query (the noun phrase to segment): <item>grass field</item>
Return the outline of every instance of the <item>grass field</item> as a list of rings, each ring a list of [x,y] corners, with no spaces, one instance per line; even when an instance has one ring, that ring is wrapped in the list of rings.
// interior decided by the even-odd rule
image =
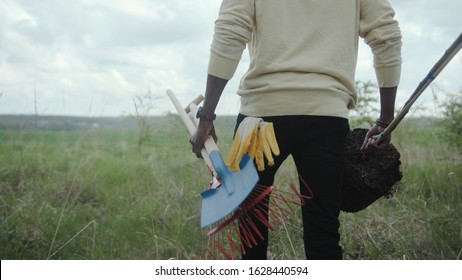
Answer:
[[[97,119],[71,130],[61,130],[66,125],[50,126],[43,130],[43,124],[15,126],[10,118],[7,127],[0,131],[0,213],[2,217],[0,228],[0,259],[188,259],[198,254],[207,240],[206,231],[199,228],[199,218],[201,201],[200,192],[207,188],[210,176],[203,163],[191,153],[187,132],[178,118],[172,115],[150,119],[152,134],[138,150],[136,127],[105,122],[94,126]],[[441,140],[438,127],[411,119],[402,123],[393,136],[393,142],[401,153],[403,179],[394,198],[380,200],[360,213],[341,213],[341,242],[345,252],[345,259],[436,259],[453,260],[462,258],[462,159],[460,151]],[[274,259],[304,259],[300,219],[295,215],[271,232],[270,257]],[[229,148],[234,119],[221,116],[216,124],[221,151],[225,154]],[[292,162],[288,160],[278,174],[276,185],[282,188],[298,181]],[[65,120],[75,124],[75,120]]]

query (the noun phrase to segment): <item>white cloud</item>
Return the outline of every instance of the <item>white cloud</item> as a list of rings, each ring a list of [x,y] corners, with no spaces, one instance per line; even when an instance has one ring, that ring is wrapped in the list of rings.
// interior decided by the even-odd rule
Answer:
[[[34,105],[30,98],[18,98],[18,96],[30,96],[37,92],[37,98],[47,114],[101,114],[117,115],[131,110],[131,96],[140,92],[150,90],[164,94],[166,88],[171,87],[188,93],[203,84],[198,77],[197,69],[206,67],[209,41],[212,35],[214,16],[218,10],[217,1],[91,1],[87,0],[75,1],[6,1],[1,1],[0,18],[3,27],[0,34],[0,40],[5,43],[0,46],[0,88],[4,93],[0,106],[0,113],[33,113]],[[2,106],[6,102],[10,106]],[[88,108],[93,108],[90,113]]]
[[[22,0],[0,0],[0,89],[3,93],[0,103],[0,114],[11,113],[34,113],[34,99],[36,94],[39,114],[103,115],[120,115],[133,111],[132,95],[150,91],[162,97],[158,101],[155,112],[160,114],[173,109],[165,95],[166,88],[174,90],[182,102],[186,103],[204,90],[209,50],[213,32],[213,26],[221,0],[135,0],[75,0],[71,1],[49,0],[34,1]],[[396,9],[403,33],[403,73],[399,103],[403,101],[462,30],[462,23],[458,14],[462,7],[461,1],[444,0],[436,1],[390,0]],[[219,113],[237,113],[240,102],[235,94],[240,79],[249,62],[245,54],[237,73],[226,89],[218,108]],[[462,61],[461,54],[445,70],[435,82],[449,90],[458,89],[461,85]],[[361,45],[356,78],[360,80],[375,80],[370,51],[365,45]]]

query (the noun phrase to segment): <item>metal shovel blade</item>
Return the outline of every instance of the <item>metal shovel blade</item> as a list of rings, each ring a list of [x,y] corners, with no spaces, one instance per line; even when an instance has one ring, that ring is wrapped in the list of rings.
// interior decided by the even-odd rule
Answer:
[[[239,207],[250,194],[256,185],[259,179],[257,171],[252,160],[248,155],[244,155],[240,163],[240,171],[236,172],[229,171],[224,162],[219,151],[214,151],[210,153],[210,158],[218,176],[220,177],[222,185],[217,189],[210,189],[201,193],[202,199],[201,222],[201,227],[207,227],[225,218],[232,213],[235,209]]]

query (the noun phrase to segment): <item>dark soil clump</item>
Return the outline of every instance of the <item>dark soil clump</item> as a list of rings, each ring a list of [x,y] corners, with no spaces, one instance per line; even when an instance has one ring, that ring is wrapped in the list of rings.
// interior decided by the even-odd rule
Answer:
[[[365,154],[360,153],[359,150],[369,129],[354,129],[348,135],[346,147],[346,153],[345,172],[343,185],[342,210],[346,212],[356,212],[364,209],[381,197],[391,197],[395,191],[395,187],[402,178],[402,174],[400,170],[400,154],[394,146],[390,144],[387,149],[379,151],[369,151]]]

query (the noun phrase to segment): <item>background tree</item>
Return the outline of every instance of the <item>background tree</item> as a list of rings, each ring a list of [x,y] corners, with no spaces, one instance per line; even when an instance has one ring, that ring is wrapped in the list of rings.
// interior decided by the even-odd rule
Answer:
[[[133,101],[135,112],[129,116],[135,121],[138,128],[137,141],[138,150],[141,150],[143,144],[151,138],[152,129],[148,122],[148,119],[150,112],[154,107],[154,101],[160,97],[153,95],[149,89],[148,92],[143,94],[134,94]]]
[[[351,112],[350,126],[353,128],[361,126],[372,126],[379,113],[378,101],[379,99],[378,86],[371,81],[363,82],[357,80],[355,84],[358,96],[356,107]]]
[[[460,89],[458,93],[451,93],[445,94],[445,101],[438,101],[435,94],[434,97],[435,101],[443,110],[443,119],[439,122],[443,128],[443,136],[445,140],[452,144],[456,145],[459,149],[462,148],[462,89]]]

